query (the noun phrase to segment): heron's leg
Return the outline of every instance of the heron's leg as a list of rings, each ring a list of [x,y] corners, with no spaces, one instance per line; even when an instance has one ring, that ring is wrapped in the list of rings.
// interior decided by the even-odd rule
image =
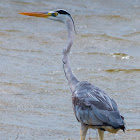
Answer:
[[[98,131],[100,139],[101,140],[105,139],[104,138],[104,131],[99,129],[98,128]]]
[[[86,135],[88,128],[86,125],[81,123],[81,128],[80,132],[81,140],[85,140],[86,136]]]

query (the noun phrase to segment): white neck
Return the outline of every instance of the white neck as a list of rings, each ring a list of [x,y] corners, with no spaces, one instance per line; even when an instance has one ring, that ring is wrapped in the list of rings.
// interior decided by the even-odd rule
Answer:
[[[75,31],[74,30],[74,26],[71,18],[69,17],[66,22],[68,34],[68,37],[66,46],[63,50],[62,57],[63,67],[66,78],[68,81],[68,83],[72,92],[74,92],[76,87],[76,84],[79,82],[76,78],[72,72],[70,64],[70,59],[69,54],[70,56],[70,50],[74,40]]]

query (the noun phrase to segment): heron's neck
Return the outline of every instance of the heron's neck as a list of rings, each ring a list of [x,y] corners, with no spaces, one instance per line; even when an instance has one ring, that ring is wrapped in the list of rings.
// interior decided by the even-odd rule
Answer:
[[[76,87],[76,84],[79,82],[74,75],[71,69],[70,60],[70,55],[69,57],[70,53],[70,50],[74,40],[75,30],[74,32],[74,27],[73,23],[71,19],[68,19],[66,22],[68,32],[68,36],[67,43],[64,49],[63,50],[62,57],[63,67],[66,78],[68,81],[68,83],[72,92],[74,92]]]

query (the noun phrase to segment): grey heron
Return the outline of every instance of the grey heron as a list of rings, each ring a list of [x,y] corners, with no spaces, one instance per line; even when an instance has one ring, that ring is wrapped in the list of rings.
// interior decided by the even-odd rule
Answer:
[[[85,140],[87,131],[90,128],[94,129],[98,129],[100,140],[104,140],[104,131],[108,131],[112,133],[116,133],[119,129],[125,130],[125,127],[124,118],[120,113],[117,106],[116,102],[108,95],[97,87],[86,81],[81,82],[76,78],[71,69],[70,60],[70,50],[72,46],[74,39],[75,31],[75,27],[74,22],[71,16],[67,11],[60,9],[60,10],[45,12],[31,12],[21,13],[19,14],[30,16],[42,17],[47,18],[53,20],[62,22],[66,24],[68,33],[67,43],[63,50],[62,55],[62,59],[64,72],[69,86],[72,93],[72,100],[74,113],[77,119],[81,124],[80,134],[81,140]]]

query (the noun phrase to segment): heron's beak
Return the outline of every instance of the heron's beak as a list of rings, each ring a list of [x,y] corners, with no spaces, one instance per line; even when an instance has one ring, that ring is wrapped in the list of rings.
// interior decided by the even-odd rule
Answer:
[[[25,12],[21,13],[18,14],[20,14],[30,16],[39,17],[48,18],[50,16],[57,16],[57,13],[55,12]]]

